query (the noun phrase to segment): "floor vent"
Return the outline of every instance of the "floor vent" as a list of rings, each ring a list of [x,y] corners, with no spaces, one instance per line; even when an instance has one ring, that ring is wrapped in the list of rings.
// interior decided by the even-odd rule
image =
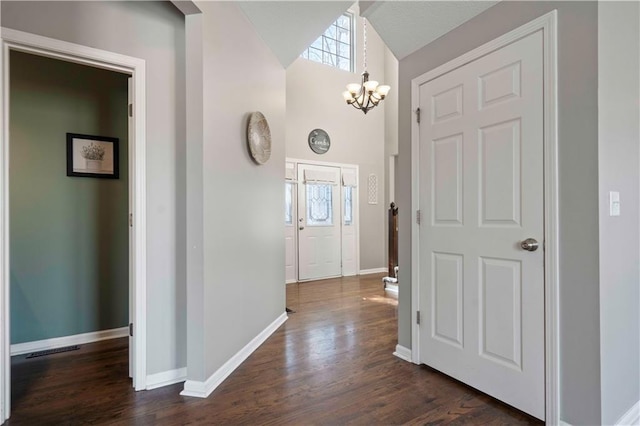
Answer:
[[[72,345],[74,346],[69,346],[52,349],[45,350],[34,352],[31,353],[26,356],[27,359],[32,358],[50,355],[59,353],[64,352],[72,351],[81,349],[79,345]]]

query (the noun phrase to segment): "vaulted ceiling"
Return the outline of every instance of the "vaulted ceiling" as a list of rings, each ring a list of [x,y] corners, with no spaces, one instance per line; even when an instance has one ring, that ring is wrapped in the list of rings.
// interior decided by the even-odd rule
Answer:
[[[352,5],[354,1],[240,1],[238,4],[250,21],[258,33],[272,50],[283,66],[287,67],[343,13]]]
[[[394,0],[396,1],[360,1],[361,15],[366,17],[395,56],[400,60],[443,35],[497,3],[499,1],[469,0],[447,1],[434,1],[430,0],[414,1]],[[270,47],[283,66],[287,67],[339,16],[353,5],[352,1],[268,1],[242,1],[238,3],[259,34]]]
[[[462,0],[464,1],[380,1],[373,2],[367,7],[362,7],[361,15],[367,18],[397,59],[402,59],[415,51],[428,44],[499,2],[494,1]]]

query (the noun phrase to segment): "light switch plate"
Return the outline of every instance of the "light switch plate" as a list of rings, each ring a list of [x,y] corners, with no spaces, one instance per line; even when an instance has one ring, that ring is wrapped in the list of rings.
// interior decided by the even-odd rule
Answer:
[[[612,191],[609,193],[610,209],[610,216],[620,216],[620,195],[618,191]]]

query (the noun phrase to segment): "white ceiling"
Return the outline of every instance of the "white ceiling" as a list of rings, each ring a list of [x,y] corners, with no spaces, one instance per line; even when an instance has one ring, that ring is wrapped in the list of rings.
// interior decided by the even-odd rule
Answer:
[[[455,1],[376,1],[365,10],[363,14],[373,26],[397,59],[400,60],[424,46],[428,44],[499,2],[497,1],[468,0]]]
[[[395,56],[399,60],[426,45],[497,3],[499,1],[469,0],[446,1],[436,0],[422,0],[414,1],[395,0],[391,1],[361,1],[361,7],[365,16]],[[352,5],[354,1],[299,1],[268,1],[238,1],[239,5],[253,25],[257,32],[270,47],[285,69],[333,22]]]
[[[353,0],[350,1],[240,1],[238,4],[250,21],[258,33],[272,50],[285,69],[342,14],[353,4]]]

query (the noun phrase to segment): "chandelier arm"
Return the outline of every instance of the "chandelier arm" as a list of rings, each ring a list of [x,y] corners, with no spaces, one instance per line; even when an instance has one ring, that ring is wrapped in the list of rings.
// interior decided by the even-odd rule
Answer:
[[[372,97],[371,92],[368,92],[367,94],[367,98],[366,107],[367,111],[372,109],[377,105]]]
[[[354,94],[353,101],[351,104],[354,108],[358,109],[360,108],[358,99],[360,95],[359,93],[355,95]]]

